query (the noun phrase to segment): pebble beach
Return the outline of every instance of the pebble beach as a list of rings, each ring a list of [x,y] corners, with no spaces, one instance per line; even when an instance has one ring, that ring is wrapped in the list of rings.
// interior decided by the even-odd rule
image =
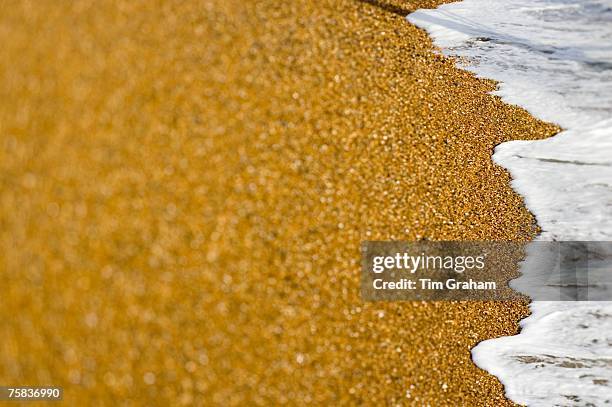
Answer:
[[[5,7],[0,18],[0,266],[1,301],[0,385],[61,385],[68,404],[225,405],[328,404],[357,405],[510,405],[498,380],[474,366],[469,350],[482,340],[518,332],[518,321],[529,313],[525,302],[364,302],[360,296],[360,243],[365,240],[530,240],[539,232],[535,220],[510,186],[510,175],[490,160],[494,146],[509,140],[547,138],[560,130],[491,95],[496,83],[477,79],[436,50],[425,32],[406,22],[405,15],[417,9],[436,7],[436,1],[298,0],[291,2],[216,0],[151,2],[140,1],[19,2]]]

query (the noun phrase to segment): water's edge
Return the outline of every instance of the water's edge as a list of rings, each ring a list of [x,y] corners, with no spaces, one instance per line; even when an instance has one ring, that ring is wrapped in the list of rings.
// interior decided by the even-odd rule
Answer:
[[[553,137],[537,141],[511,141],[496,146],[492,159],[511,174],[513,190],[523,197],[525,206],[535,217],[543,232],[535,240],[612,240],[612,102],[612,44],[612,14],[612,0],[586,0],[578,4],[560,0],[500,0],[496,2],[467,0],[440,6],[434,10],[419,10],[407,17],[411,23],[425,29],[445,55],[458,56],[471,62],[461,67],[479,76],[498,81],[499,87],[493,94],[500,96],[504,102],[522,107],[535,117],[560,125],[565,129]],[[536,302],[530,304],[531,315],[519,322],[519,334],[483,341],[472,349],[472,359],[477,366],[497,377],[504,386],[506,397],[520,404],[537,405],[598,405],[612,402],[612,339],[612,303]],[[538,253],[529,253],[521,267],[521,277],[511,282],[511,287],[525,293],[535,276],[533,272]]]

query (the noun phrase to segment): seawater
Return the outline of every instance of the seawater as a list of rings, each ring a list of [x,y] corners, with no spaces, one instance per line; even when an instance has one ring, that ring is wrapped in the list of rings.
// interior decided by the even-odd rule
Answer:
[[[419,10],[407,17],[410,22],[427,30],[436,43],[446,55],[458,56],[463,68],[500,82],[497,93],[505,102],[521,106],[537,117],[560,125],[565,130],[554,137],[540,141],[513,141],[497,146],[493,159],[511,172],[513,188],[524,197],[528,209],[535,215],[542,230],[539,240],[612,241],[612,0],[567,1],[563,0],[467,0],[442,6],[434,10]],[[565,405],[612,405],[612,302],[539,302],[530,304],[532,315],[521,322],[521,334],[481,342],[472,352],[474,362],[500,379],[509,398],[518,403],[537,406]],[[533,264],[537,263],[537,253],[530,253],[521,266],[522,276],[511,283],[514,288],[525,291],[534,277]]]

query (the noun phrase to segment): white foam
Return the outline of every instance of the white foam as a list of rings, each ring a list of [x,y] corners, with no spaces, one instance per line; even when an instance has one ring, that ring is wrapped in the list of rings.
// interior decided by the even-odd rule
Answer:
[[[586,302],[577,307],[575,302],[534,302],[531,306],[533,314],[521,322],[522,330],[520,335],[481,342],[473,351],[473,360],[480,367],[500,378],[505,387],[506,395],[515,402],[529,406],[576,405],[602,405],[609,402],[612,397],[610,389],[610,371],[612,367],[612,348],[610,344],[610,332],[612,332],[612,302]]]
[[[553,138],[541,141],[514,141],[497,146],[493,160],[509,170],[513,178],[512,186],[525,197],[526,205],[535,215],[543,231],[539,240],[612,240],[612,0],[586,0],[579,2],[564,0],[467,0],[442,6],[435,10],[420,10],[408,16],[409,21],[427,30],[445,54],[459,56],[468,61],[464,67],[483,77],[495,79],[501,82],[496,93],[509,103],[520,105],[536,116],[563,126],[566,130]],[[534,405],[599,405],[612,402],[612,302],[535,302],[531,304],[532,315],[521,323],[522,330],[519,335],[484,341],[473,350],[474,363],[498,377],[505,386],[507,396],[518,403]],[[532,252],[521,266],[522,276],[512,285],[526,292],[537,277],[537,258]]]

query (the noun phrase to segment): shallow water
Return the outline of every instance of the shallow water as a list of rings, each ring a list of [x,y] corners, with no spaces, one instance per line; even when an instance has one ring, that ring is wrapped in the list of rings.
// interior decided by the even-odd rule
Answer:
[[[491,78],[501,82],[496,93],[509,103],[520,105],[539,118],[561,125],[565,130],[555,137],[540,141],[515,141],[502,144],[495,149],[494,160],[509,170],[513,178],[512,186],[525,198],[526,205],[535,215],[543,231],[539,240],[612,240],[612,0],[565,1],[561,0],[468,0],[442,6],[435,10],[419,10],[408,17],[409,21],[427,30],[446,55],[460,56],[467,69],[482,77]],[[533,315],[521,322],[522,330],[519,335],[491,340],[479,344],[473,351],[473,359],[477,365],[497,376],[505,385],[507,396],[517,402],[530,405],[593,405],[612,404],[612,302],[534,302],[531,306]],[[513,288],[529,287],[535,261],[533,254],[522,265],[523,276],[513,282]]]

